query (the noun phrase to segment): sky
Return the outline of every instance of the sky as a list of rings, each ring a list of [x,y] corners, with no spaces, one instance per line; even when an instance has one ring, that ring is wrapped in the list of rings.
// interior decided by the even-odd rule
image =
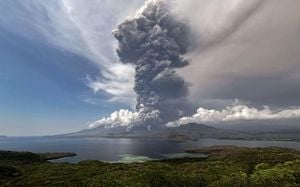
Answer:
[[[114,50],[111,32],[118,22],[119,18],[126,16],[133,6],[127,7],[125,11],[119,11],[127,6],[123,1],[119,0],[119,7],[112,8],[117,1],[91,1],[87,3],[83,1],[49,1],[35,0],[31,1],[16,0],[12,1],[0,1],[0,54],[1,58],[0,69],[0,134],[11,135],[35,135],[58,134],[79,130],[87,127],[87,123],[91,122],[100,116],[110,114],[110,112],[119,108],[131,108],[131,104],[116,101],[112,104],[108,100],[113,98],[106,92],[97,93],[97,84],[92,90],[89,79],[94,82],[97,78],[105,77],[105,72],[114,69],[111,65],[116,63],[117,59]],[[126,99],[127,93],[119,100]],[[113,80],[109,80],[114,84]]]
[[[147,7],[144,0],[75,0],[14,0],[0,2],[0,134],[15,136],[60,134],[103,125],[129,125],[137,121],[142,112],[135,109],[137,95],[132,88],[136,85],[134,63],[124,63],[117,54],[116,49],[120,48],[120,42],[111,34],[120,24],[127,20],[139,18],[139,13]],[[238,122],[245,123],[249,120],[259,122],[284,120],[285,123],[296,123],[300,115],[300,61],[300,39],[298,35],[300,28],[300,3],[296,0],[252,0],[186,0],[166,0],[171,15],[185,23],[191,30],[194,43],[186,53],[180,55],[189,61],[189,65],[176,69],[176,76],[187,83],[188,91],[184,99],[191,104],[191,110],[179,114],[178,119],[169,122],[167,126],[176,126],[192,122],[214,124]],[[148,1],[156,4],[159,0]]]

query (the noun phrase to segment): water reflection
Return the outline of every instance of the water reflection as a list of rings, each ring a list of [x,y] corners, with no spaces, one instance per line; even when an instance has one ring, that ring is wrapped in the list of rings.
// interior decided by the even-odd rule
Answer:
[[[56,162],[77,162],[83,160],[119,161],[143,161],[151,159],[182,157],[192,156],[185,154],[183,150],[216,145],[231,145],[253,147],[258,147],[275,146],[292,148],[300,150],[300,142],[280,141],[258,141],[236,140],[202,139],[198,141],[175,142],[144,138],[146,139],[112,138],[52,138],[36,137],[32,138],[29,137],[25,138],[6,138],[0,140],[0,150],[28,151],[37,152],[73,152],[79,155],[75,157],[60,159]]]

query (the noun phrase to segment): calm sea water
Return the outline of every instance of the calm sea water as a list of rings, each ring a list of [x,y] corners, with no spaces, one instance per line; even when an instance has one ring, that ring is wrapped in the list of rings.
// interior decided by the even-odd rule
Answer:
[[[78,154],[76,157],[66,158],[55,160],[58,162],[77,162],[83,160],[94,160],[109,161],[113,162],[118,161],[140,161],[152,159],[156,159],[187,156],[193,156],[184,153],[184,149],[191,149],[205,146],[220,145],[231,145],[253,147],[258,147],[275,146],[292,148],[300,150],[300,142],[280,141],[257,141],[235,140],[202,139],[197,141],[177,142],[166,141],[151,139],[134,139],[122,138],[118,139],[110,138],[58,138],[36,137],[12,137],[0,139],[0,150],[26,151],[37,152],[73,152]]]

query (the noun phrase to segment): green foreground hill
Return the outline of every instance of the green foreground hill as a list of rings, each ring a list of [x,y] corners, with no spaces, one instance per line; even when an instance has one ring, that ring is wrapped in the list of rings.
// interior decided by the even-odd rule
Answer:
[[[74,187],[79,186],[131,186],[185,186],[189,187],[196,186],[212,186],[210,187],[227,186],[232,187],[236,186],[245,187],[249,186],[266,187],[284,187],[300,186],[300,153],[294,150],[274,147],[264,148],[245,148],[229,146],[219,146],[187,151],[190,152],[203,153],[208,154],[208,158],[199,158],[195,159],[189,158],[155,161],[151,161],[140,163],[106,163],[98,161],[83,161],[75,164],[67,163],[53,163],[39,159],[31,154],[25,159],[20,159],[20,154],[16,157],[9,158],[0,156],[0,186],[51,186],[55,187],[66,186]]]

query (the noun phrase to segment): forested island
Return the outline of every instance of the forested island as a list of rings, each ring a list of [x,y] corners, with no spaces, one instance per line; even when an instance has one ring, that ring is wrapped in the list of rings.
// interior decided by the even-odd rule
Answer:
[[[209,186],[213,187],[224,186],[241,186],[245,187],[250,186],[265,187],[300,186],[300,152],[295,150],[275,147],[259,148],[252,148],[229,146],[214,146],[210,147],[190,150],[186,152],[193,153],[202,153],[207,154],[207,158],[184,158],[142,162],[128,163],[110,163],[98,161],[83,161],[75,164],[67,163],[54,163],[47,161],[50,158],[42,154],[11,152],[0,152],[0,186],[51,186],[55,187],[60,186],[145,186]]]

